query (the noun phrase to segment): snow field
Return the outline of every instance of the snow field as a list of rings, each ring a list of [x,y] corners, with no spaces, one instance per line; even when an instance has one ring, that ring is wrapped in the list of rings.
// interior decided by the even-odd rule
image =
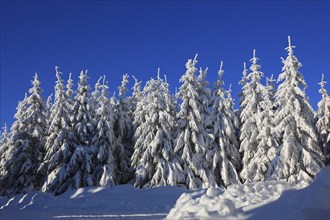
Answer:
[[[20,194],[10,198],[0,197],[0,212],[1,220],[10,219],[51,219],[55,218],[60,219],[106,219],[104,218],[144,219],[148,218],[153,219],[161,219],[165,217],[182,193],[188,190],[175,187],[161,187],[150,189],[138,189],[130,185],[120,185],[109,188],[97,187],[87,187],[72,191],[68,191],[60,196],[55,196],[37,191],[24,195]]]

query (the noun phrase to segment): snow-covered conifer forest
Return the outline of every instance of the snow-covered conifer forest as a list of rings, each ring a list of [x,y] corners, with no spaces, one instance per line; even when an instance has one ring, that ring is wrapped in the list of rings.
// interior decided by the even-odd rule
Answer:
[[[53,96],[43,98],[42,85],[36,73],[33,78],[31,87],[27,92],[24,99],[18,102],[15,121],[10,128],[4,125],[0,141],[0,195],[13,195],[38,190],[59,195],[70,189],[92,186],[110,187],[121,184],[131,184],[139,188],[152,188],[162,186],[175,186],[191,189],[214,187],[226,188],[235,184],[248,184],[252,182],[271,180],[293,183],[302,182],[310,183],[319,171],[329,163],[330,155],[330,98],[326,89],[326,78],[320,73],[320,93],[322,97],[315,112],[311,106],[305,91],[307,84],[300,70],[301,64],[295,54],[289,38],[286,58],[282,59],[283,65],[281,73],[276,77],[263,72],[255,50],[249,64],[244,64],[239,97],[239,109],[235,109],[230,87],[224,87],[223,75],[227,72],[225,62],[219,63],[218,79],[213,86],[207,81],[208,68],[199,67],[197,55],[185,63],[186,71],[180,78],[181,85],[175,95],[171,93],[167,80],[158,69],[157,78],[152,78],[144,84],[133,76],[125,74],[115,95],[110,96],[107,78],[102,75],[93,88],[88,84],[88,71],[82,71],[76,81],[61,72],[59,67],[55,67],[54,76],[55,84]],[[133,82],[132,91],[128,84]]]

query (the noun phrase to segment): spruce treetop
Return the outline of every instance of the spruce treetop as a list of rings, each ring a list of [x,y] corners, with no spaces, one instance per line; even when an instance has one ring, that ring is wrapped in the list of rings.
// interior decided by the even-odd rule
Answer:
[[[246,62],[243,63],[243,68],[242,77],[240,81],[239,82],[240,85],[244,86],[246,84],[247,80],[248,70],[246,66]]]
[[[69,78],[68,78],[66,87],[67,89],[66,93],[69,98],[70,98],[72,97],[74,92],[73,89],[73,80],[71,78],[72,73],[69,73]]]
[[[291,38],[292,37],[288,36],[288,47],[287,47],[284,49],[288,51],[288,56],[293,56],[293,48],[295,48],[295,46],[292,46],[291,43]]]
[[[215,83],[214,87],[217,88],[221,88],[224,84],[223,80],[222,79],[223,73],[224,75],[224,70],[222,69],[223,65],[223,61],[220,61],[220,68],[218,72],[218,79]]]
[[[40,84],[41,84],[39,80],[38,74],[36,72],[32,81],[31,80],[33,87],[29,89],[29,93],[34,94],[40,94],[42,91],[41,87],[40,89]]]
[[[324,88],[327,83],[328,82],[324,81],[324,75],[322,72],[322,79],[320,83],[317,84],[319,84],[321,88],[320,87],[319,93],[322,94],[322,98],[325,99],[327,96],[328,98],[327,90]]]
[[[99,97],[100,93],[100,91],[99,91],[101,87],[101,85],[100,81],[102,80],[102,76],[100,76],[94,87],[94,91],[92,92],[92,96],[96,99]]]
[[[253,53],[253,58],[250,59],[250,63],[251,61],[252,63],[250,67],[251,72],[252,71],[247,77],[253,81],[251,82],[259,82],[261,78],[262,76],[263,78],[263,73],[260,71],[261,67],[261,66],[257,64],[257,61],[260,59],[256,57],[256,51],[254,48]]]
[[[120,100],[124,98],[125,95],[128,91],[127,84],[129,83],[128,79],[129,77],[127,73],[123,75],[122,83],[121,86],[118,87]]]
[[[307,85],[302,74],[298,71],[302,65],[294,54],[292,49],[296,47],[291,45],[291,39],[289,35],[288,40],[288,45],[289,46],[284,49],[288,51],[288,55],[285,61],[282,57],[282,62],[284,65],[282,69],[283,72],[279,75],[277,82],[279,82],[285,80],[283,84],[282,85],[280,85],[279,89],[281,89],[281,86],[284,87],[290,87],[292,90],[294,87],[298,87],[302,86],[305,90],[307,87]]]

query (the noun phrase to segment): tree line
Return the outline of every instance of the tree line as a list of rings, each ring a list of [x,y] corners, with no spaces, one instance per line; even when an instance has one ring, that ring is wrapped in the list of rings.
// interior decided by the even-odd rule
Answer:
[[[87,71],[81,71],[77,85],[77,91],[73,89],[74,84],[70,74],[69,78],[65,83],[58,67],[54,67],[56,77],[54,98],[43,99],[38,74],[34,76],[31,87],[23,100],[18,103],[15,121],[9,130],[4,126],[0,141],[0,195],[9,195],[40,190],[58,195],[70,188],[93,186],[110,187],[119,184],[131,183],[140,188],[147,188],[161,186],[178,186],[193,189],[204,187],[226,187],[232,184],[269,180],[285,180],[292,183],[311,180],[329,160],[330,148],[330,99],[325,88],[326,83],[322,77],[319,93],[323,94],[315,113],[304,90],[308,86],[299,70],[301,64],[295,55],[289,37],[288,53],[277,81],[279,85],[275,88],[275,80],[273,76],[266,78],[266,86],[260,82],[264,76],[254,50],[249,70],[244,62],[242,78],[239,83],[242,87],[238,110],[234,110],[234,101],[231,95],[231,89],[225,90],[222,78],[224,71],[221,62],[217,80],[211,90],[206,79],[207,69],[197,68],[197,55],[186,63],[186,71],[180,79],[181,86],[175,95],[171,94],[166,77],[161,77],[159,69],[157,79],[150,78],[142,89],[142,83],[133,76],[135,83],[130,96],[128,87],[129,77],[126,73],[119,88],[118,97],[110,97],[108,84],[104,75],[97,82],[93,90],[89,87]]]

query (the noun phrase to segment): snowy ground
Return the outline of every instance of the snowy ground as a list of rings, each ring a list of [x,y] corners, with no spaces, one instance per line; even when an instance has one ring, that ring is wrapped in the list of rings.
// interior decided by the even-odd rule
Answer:
[[[60,196],[54,197],[48,194],[36,192],[25,195],[18,195],[12,198],[0,198],[0,220],[11,219],[162,219],[166,217],[170,219],[180,219],[184,218],[191,219],[231,219],[235,218],[244,219],[281,219],[285,218],[294,219],[330,219],[330,167],[326,167],[317,177],[314,182],[305,188],[297,190],[303,185],[292,186],[284,182],[261,182],[250,184],[230,186],[226,191],[219,189],[209,189],[190,191],[174,187],[163,187],[146,190],[139,190],[130,185],[116,186],[109,189],[94,187],[80,189],[75,191],[67,192]]]
[[[76,191],[67,192],[62,195],[55,197],[45,193],[37,192],[31,193],[26,196],[18,195],[10,199],[0,198],[0,220],[11,219],[100,219],[111,219],[115,218],[128,219],[163,219],[174,205],[176,201],[186,190],[175,187],[162,187],[144,190],[137,189],[130,185],[121,185],[106,189],[99,187],[81,188]]]

